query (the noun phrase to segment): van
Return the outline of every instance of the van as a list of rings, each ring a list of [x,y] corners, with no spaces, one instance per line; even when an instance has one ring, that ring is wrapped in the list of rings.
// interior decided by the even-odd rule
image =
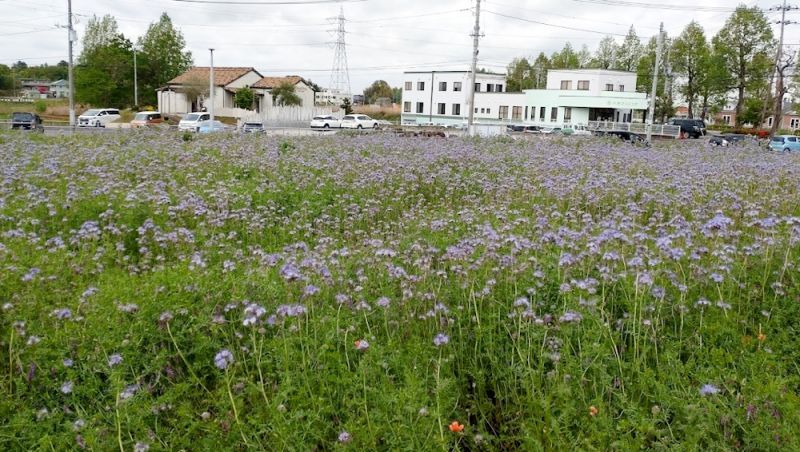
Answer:
[[[135,115],[134,119],[130,122],[131,128],[136,128],[153,126],[161,124],[165,121],[165,119],[160,112],[140,112]]]

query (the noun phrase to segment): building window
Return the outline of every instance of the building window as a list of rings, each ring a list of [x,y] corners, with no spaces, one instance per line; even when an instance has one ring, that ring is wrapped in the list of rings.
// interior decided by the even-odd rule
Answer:
[[[405,102],[404,103],[404,112],[409,113],[411,112],[411,102],[407,102],[409,101]]]
[[[422,102],[417,102],[416,107],[416,112],[419,113],[423,113],[424,111],[424,103]]]
[[[499,107],[498,118],[501,119],[507,119],[508,117],[508,106],[501,106]]]
[[[494,92],[494,84],[487,84],[486,87],[486,92]]]
[[[577,89],[580,90],[589,90],[589,81],[587,80],[579,80],[577,83]]]
[[[461,114],[460,111],[460,104],[453,104],[452,107],[452,115],[458,116]]]
[[[485,108],[481,108],[480,111],[481,113],[485,113]]]
[[[723,115],[722,118],[722,122],[727,125],[729,125],[731,122],[731,116],[729,115]]]
[[[496,91],[499,92],[503,92],[503,86],[502,84],[498,84],[497,86],[496,84]]]
[[[564,123],[567,124],[571,123],[571,107],[565,107],[564,110]]]
[[[773,122],[773,118],[771,117],[769,117],[767,121],[767,123],[768,127],[772,127]]]
[[[621,84],[619,86],[619,90],[620,92],[624,92],[625,90],[625,86]]]
[[[800,118],[791,118],[790,121],[790,128],[795,129],[800,128]]]
[[[491,109],[489,108],[487,108],[486,111],[487,114],[491,114]]]
[[[528,115],[529,107],[527,106],[525,106],[525,111],[524,118],[527,119]]]
[[[447,82],[439,82],[439,91],[447,91]]]
[[[420,91],[424,91],[425,89],[425,82],[417,82],[417,90]]]
[[[408,91],[412,91],[413,82],[407,81],[405,83],[405,90]]]
[[[614,89],[614,85],[612,84],[606,84],[605,91],[613,91]],[[587,88],[588,90],[588,87]]]
[[[537,109],[534,105],[530,110],[530,119],[533,121],[535,121],[536,117],[536,113]]]
[[[446,114],[445,110],[446,108],[446,104],[444,103],[438,103],[437,108],[437,114],[441,115],[445,115]]]
[[[475,107],[474,112],[475,113],[477,114],[478,113],[478,109],[479,108]]]
[[[544,122],[545,121],[546,107],[540,107],[540,122]]]
[[[558,109],[557,107],[552,107],[551,109],[550,120],[551,122],[555,122],[557,121],[557,117]]]
[[[520,106],[513,106],[512,109],[512,119],[515,120],[521,120],[522,118],[522,107]]]
[[[453,85],[453,91],[458,92],[462,91],[462,83],[460,82],[454,82]]]
[[[562,80],[560,84],[561,84],[561,90],[570,90],[572,89],[571,86],[572,85],[570,80]]]
[[[475,83],[474,87],[474,91],[477,92],[481,92],[481,84],[479,83]]]

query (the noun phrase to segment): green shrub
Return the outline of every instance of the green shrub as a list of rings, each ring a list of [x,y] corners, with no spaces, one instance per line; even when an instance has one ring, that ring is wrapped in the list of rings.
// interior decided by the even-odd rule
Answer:
[[[34,108],[36,112],[41,113],[39,114],[44,113],[47,109],[47,103],[43,100],[38,100],[34,102]]]

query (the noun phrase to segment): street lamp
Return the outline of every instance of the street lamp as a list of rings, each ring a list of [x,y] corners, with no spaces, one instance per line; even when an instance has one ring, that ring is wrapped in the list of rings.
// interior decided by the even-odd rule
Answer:
[[[209,110],[211,123],[213,129],[213,122],[215,118],[214,113],[214,68],[213,55],[214,49],[210,47],[210,62],[209,93],[210,105]]]
[[[138,81],[137,58],[136,56],[137,52],[137,47],[135,44],[133,47],[133,54],[134,76],[134,107],[137,108],[139,107],[138,96]]]

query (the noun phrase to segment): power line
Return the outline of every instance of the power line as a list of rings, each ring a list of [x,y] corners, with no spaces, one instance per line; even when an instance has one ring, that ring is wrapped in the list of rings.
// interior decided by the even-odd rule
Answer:
[[[735,12],[736,8],[693,5],[678,5],[666,3],[648,3],[623,0],[572,0],[572,1],[584,3],[589,3],[612,6],[617,6],[634,7],[652,9],[682,10],[689,11],[718,12]]]
[[[578,17],[561,14],[528,8],[521,7],[514,5],[505,4],[492,1],[493,5],[527,11],[558,17],[594,23],[602,23],[621,26],[629,26],[632,24],[627,24],[616,22],[598,20],[597,18],[585,19]],[[641,28],[656,30],[659,29],[656,27],[646,27],[642,26]]]
[[[525,22],[557,28],[565,29],[569,30],[593,33],[606,35],[619,36],[625,37],[627,35],[623,34],[603,31],[580,28],[561,25],[552,24],[544,22],[505,14],[487,10],[488,11],[483,11],[493,15]]]

